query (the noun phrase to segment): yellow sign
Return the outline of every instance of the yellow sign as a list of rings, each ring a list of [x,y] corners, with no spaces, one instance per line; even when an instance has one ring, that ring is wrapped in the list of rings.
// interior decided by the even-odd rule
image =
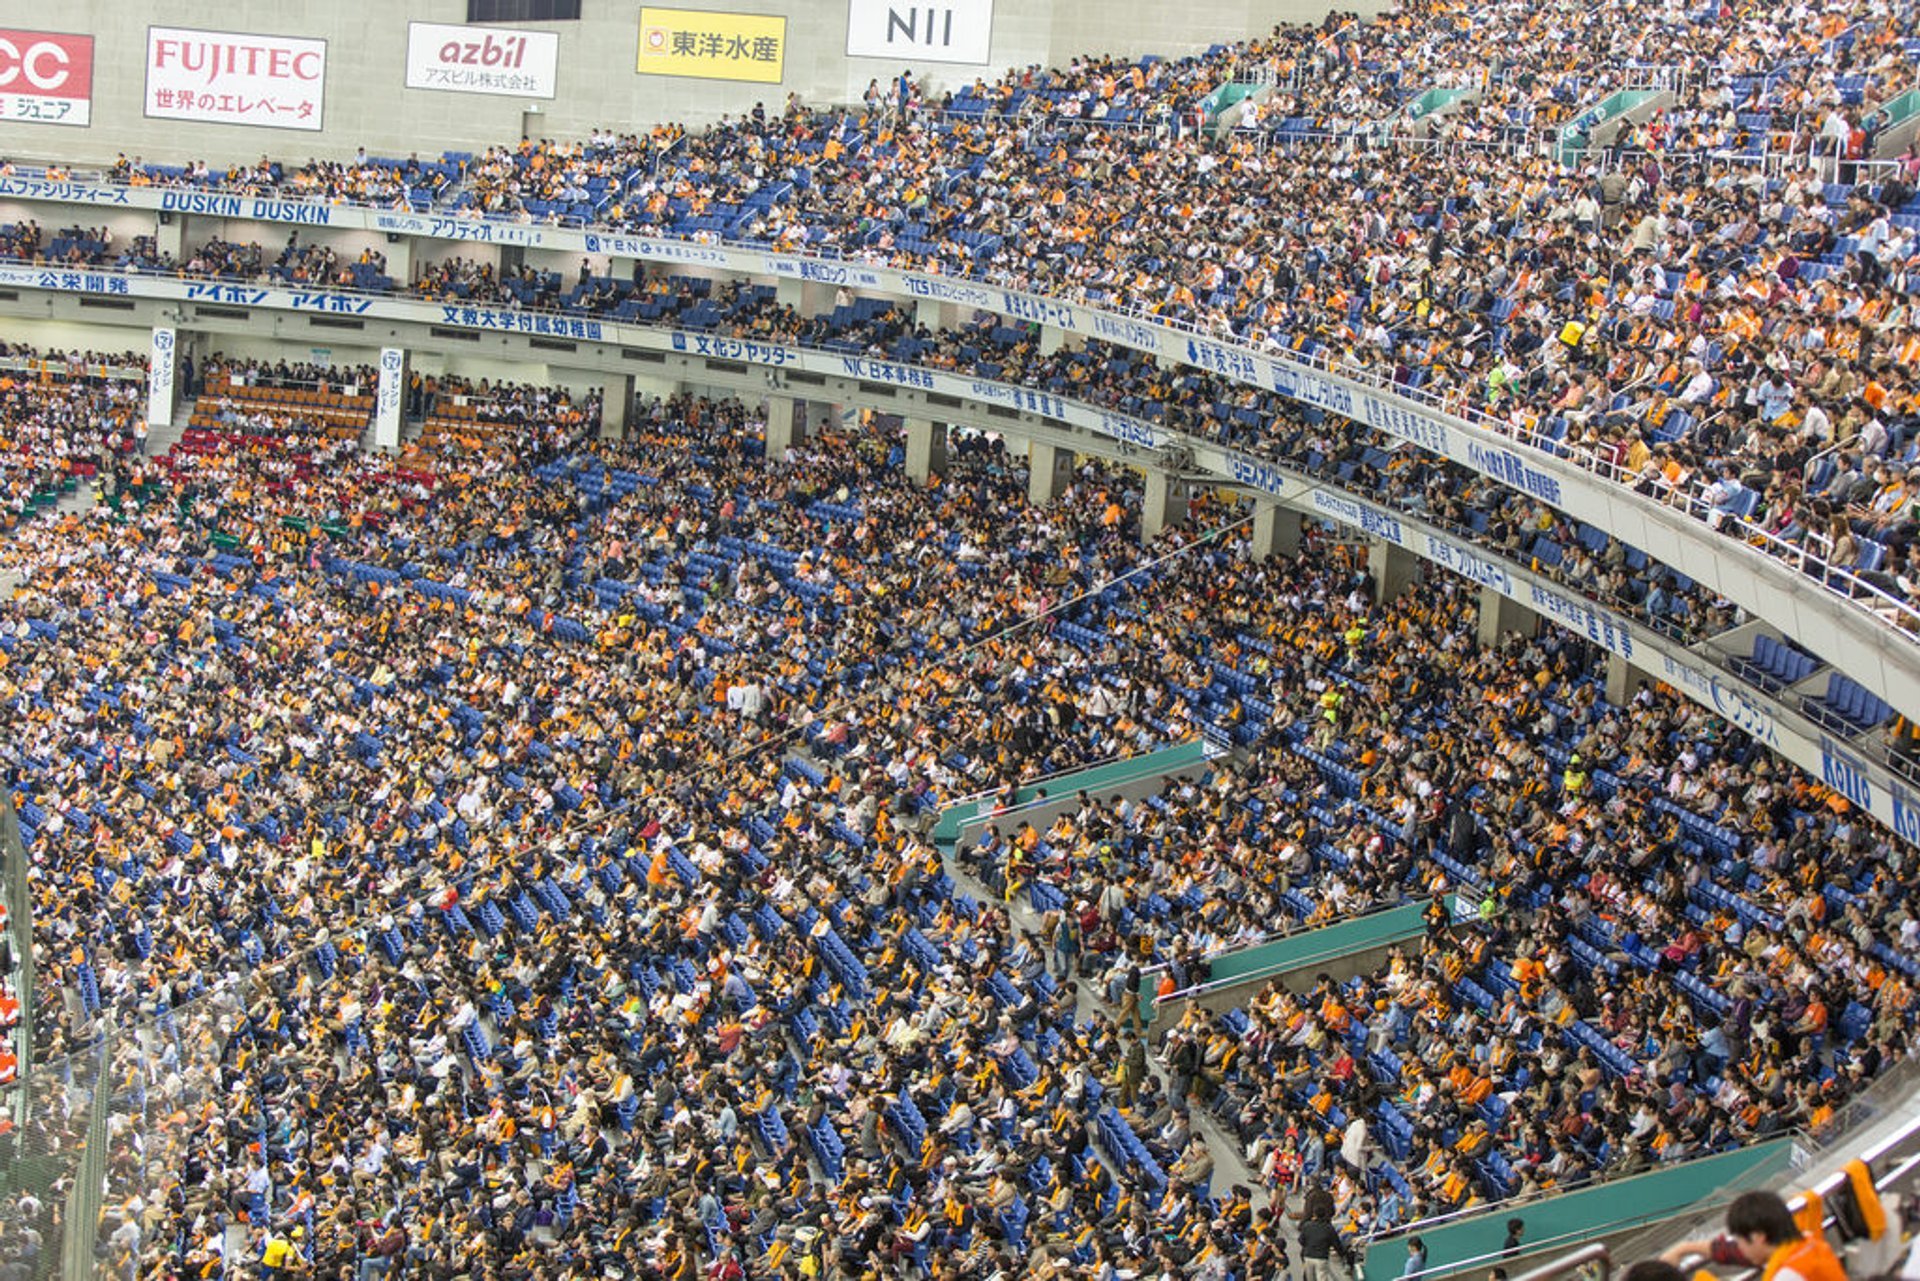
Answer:
[[[637,71],[641,74],[772,83],[781,83],[784,73],[786,18],[779,16],[730,12],[642,7]]]

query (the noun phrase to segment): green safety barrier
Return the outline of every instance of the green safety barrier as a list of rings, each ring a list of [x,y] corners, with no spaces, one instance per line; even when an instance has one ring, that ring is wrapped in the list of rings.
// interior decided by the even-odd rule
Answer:
[[[280,524],[282,528],[304,533],[309,532],[311,528],[309,522],[302,518],[288,516],[281,519]]]
[[[1557,162],[1563,165],[1571,164],[1586,148],[1593,131],[1658,96],[1658,90],[1625,90],[1611,95],[1589,112],[1583,112],[1561,130],[1557,152]]]
[[[1410,119],[1417,121],[1479,91],[1471,88],[1436,88],[1428,90],[1415,99],[1409,110]]]
[[[210,541],[214,546],[227,550],[231,550],[241,545],[241,540],[236,536],[222,532],[215,532],[210,536]]]
[[[1427,1275],[1442,1275],[1454,1266],[1478,1259],[1471,1271],[1482,1276],[1505,1243],[1507,1219],[1518,1217],[1525,1222],[1524,1241],[1536,1245],[1563,1240],[1566,1250],[1607,1234],[1634,1229],[1670,1218],[1735,1182],[1751,1187],[1771,1181],[1789,1170],[1792,1140],[1783,1138],[1658,1169],[1618,1181],[1580,1188],[1520,1204],[1490,1205],[1484,1213],[1441,1224],[1415,1225],[1398,1236],[1370,1243],[1361,1271],[1362,1281],[1389,1281],[1405,1271],[1408,1236],[1420,1236],[1427,1249]]]
[[[1885,121],[1881,127],[1882,131],[1899,125],[1920,111],[1920,90],[1908,90],[1885,103],[1879,110],[1885,114]]]
[[[1295,971],[1362,951],[1419,938],[1424,933],[1423,904],[1413,903],[1330,924],[1248,947],[1222,953],[1210,958],[1210,984],[1222,984]],[[1151,1025],[1157,1012],[1153,997],[1160,978],[1158,971],[1142,976],[1141,1011]],[[1450,906],[1457,916],[1462,907],[1456,898]]]
[[[1097,796],[1105,790],[1159,774],[1171,773],[1206,760],[1206,746],[1202,739],[1144,754],[1104,763],[1079,771],[1060,775],[1016,789],[1013,804],[1018,807],[1034,800],[1043,791],[1052,799],[1084,792]],[[990,798],[960,801],[943,808],[932,830],[936,846],[949,849],[957,840],[963,825],[992,812],[996,802]]]
[[[1210,119],[1219,115],[1233,106],[1258,92],[1262,86],[1256,83],[1238,82],[1228,82],[1215,89],[1202,101],[1206,116]]]

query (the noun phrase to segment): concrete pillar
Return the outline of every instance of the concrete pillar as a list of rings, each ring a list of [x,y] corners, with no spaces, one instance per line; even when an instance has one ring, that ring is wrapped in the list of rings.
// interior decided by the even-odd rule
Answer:
[[[1605,691],[1607,700],[1616,705],[1625,705],[1637,694],[1640,684],[1644,682],[1651,686],[1658,683],[1657,678],[1618,655],[1610,653],[1607,662]]]
[[[800,417],[796,420],[802,422],[805,437],[824,432],[839,432],[843,426],[843,415],[845,407],[837,403],[810,400],[799,403],[801,407]]]
[[[1269,503],[1256,507],[1250,535],[1250,553],[1256,561],[1275,557],[1292,558],[1298,555],[1301,546],[1303,522],[1302,514],[1297,510]]]
[[[385,273],[403,288],[413,281],[412,267],[414,246],[413,237],[389,234],[383,251],[386,263]]]
[[[1042,326],[1040,334],[1040,350],[1042,354],[1054,354],[1067,345],[1069,333],[1065,330],[1050,326]]]
[[[788,449],[803,442],[808,434],[807,403],[788,396],[768,396],[766,404],[766,458],[772,462],[782,458]]]
[[[184,261],[187,255],[183,250],[187,243],[188,216],[177,212],[161,212],[158,216],[155,229],[156,247],[159,256],[170,256],[177,262]]]
[[[1531,638],[1537,630],[1540,619],[1536,612],[1494,588],[1483,586],[1480,591],[1477,635],[1481,645],[1491,647],[1495,646],[1509,634],[1516,631]]]
[[[835,305],[836,287],[826,283],[781,276],[775,278],[776,301],[782,305],[791,307],[804,316],[811,317],[830,313]]]
[[[1030,439],[1028,443],[1029,475],[1028,502],[1036,506],[1043,506],[1051,502],[1070,484],[1075,460],[1072,451]]]
[[[923,298],[912,302],[912,315],[916,322],[936,331],[957,329],[969,323],[973,314],[973,309],[963,304],[941,302]]]
[[[924,484],[935,476],[945,477],[947,471],[948,427],[946,423],[917,417],[907,417],[903,423],[905,434],[905,470],[912,480]]]
[[[1150,542],[1166,529],[1184,524],[1186,518],[1190,486],[1183,480],[1170,476],[1165,472],[1157,469],[1146,473],[1145,494],[1142,511],[1141,538],[1143,542]]]
[[[632,375],[604,375],[608,380],[604,389],[600,433],[602,439],[624,439],[635,395],[635,381]]]
[[[1382,602],[1394,599],[1407,587],[1417,581],[1421,560],[1413,553],[1392,543],[1375,541],[1370,543],[1368,567],[1375,585],[1376,599]]]

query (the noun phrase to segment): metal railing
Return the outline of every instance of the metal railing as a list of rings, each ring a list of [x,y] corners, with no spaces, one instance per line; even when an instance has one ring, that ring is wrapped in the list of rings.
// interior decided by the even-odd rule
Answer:
[[[95,380],[144,383],[149,375],[145,366],[129,364],[84,363],[77,366],[67,360],[36,356],[0,356],[0,371],[49,377],[59,381]]]
[[[1105,298],[1082,297],[1069,299],[1124,317],[1240,347],[1248,352],[1342,378],[1572,464],[1615,484],[1626,480],[1612,465],[1573,449],[1527,424],[1521,414],[1501,417],[1471,404],[1467,386],[1414,387],[1395,381],[1391,366],[1359,364],[1345,357],[1250,345],[1240,340],[1222,316],[1214,314],[1191,318],[1164,315],[1151,308]],[[950,271],[944,257],[929,264],[901,251],[884,254],[823,244],[803,246],[801,256],[935,272],[963,279],[979,279],[1013,289],[1032,290],[1034,280],[1025,273],[992,266],[985,271]],[[1910,637],[1920,632],[1920,608],[1873,587],[1847,567],[1828,566],[1821,580],[1876,620]],[[768,244],[705,234],[695,237],[669,236],[644,227],[635,233],[670,241],[760,253],[769,252]],[[1669,504],[1704,522],[1710,508],[1703,479],[1691,474],[1684,479],[1685,492],[1669,496]],[[1439,139],[1405,139],[1406,144],[1419,147],[1478,146]],[[307,288],[356,296],[395,297],[334,285]],[[524,218],[500,220],[526,226],[534,220]],[[954,259],[971,263],[970,254],[955,252]],[[1743,523],[1742,532],[1763,532]],[[520,307],[524,311],[558,310]],[[1503,144],[1485,144],[1495,151]],[[1871,597],[1873,606],[1859,604]]]
[[[1594,1243],[1583,1247],[1561,1258],[1538,1266],[1520,1274],[1514,1281],[1556,1281],[1560,1278],[1577,1275],[1589,1278],[1593,1281],[1609,1281],[1615,1268],[1611,1253],[1606,1243]]]

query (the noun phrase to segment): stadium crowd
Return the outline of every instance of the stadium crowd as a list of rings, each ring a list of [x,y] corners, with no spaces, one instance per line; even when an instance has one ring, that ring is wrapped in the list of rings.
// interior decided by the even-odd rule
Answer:
[[[844,296],[831,311],[809,316],[777,300],[766,286],[659,275],[631,283],[582,271],[577,285],[564,295],[558,273],[524,270],[513,282],[496,281],[489,266],[455,258],[428,266],[414,289],[422,296],[517,305],[559,301],[572,308],[771,342],[795,343],[915,362],[1032,386],[1124,411],[1326,476],[1524,559],[1596,599],[1681,636],[1712,635],[1726,626],[1731,611],[1685,579],[1651,566],[1639,552],[1543,504],[1489,483],[1464,467],[1401,450],[1382,432],[1365,433],[1273,394],[1253,392],[1217,375],[1181,370],[1096,342],[1048,353],[1030,327],[1008,326],[986,312],[953,329],[935,330],[882,301]],[[1920,586],[1920,550],[1911,545],[1913,499],[1896,469],[1850,452],[1830,458],[1808,437],[1751,461],[1711,493],[1730,503],[1749,486],[1768,488],[1767,531],[1784,545],[1806,548],[1810,573],[1837,557],[1847,564],[1873,562],[1867,580],[1900,597]],[[1606,415],[1569,441],[1596,463],[1637,478],[1643,491],[1670,498],[1684,492],[1683,477],[1710,466],[1713,457],[1675,443],[1655,451],[1635,436],[1623,415]],[[431,388],[420,387],[409,402],[416,414],[432,403]]]
[[[1341,16],[1178,60],[1076,59],[1060,69],[1029,68],[933,102],[906,79],[860,110],[762,107],[700,134],[669,125],[642,136],[596,130],[586,143],[529,141],[472,155],[283,168],[267,160],[226,173],[129,161],[114,170],[121,180],[320,191],[332,199],[404,200],[457,213],[567,220],[780,245],[988,278],[1195,325],[1474,411],[1649,492],[1686,500],[1717,520],[1753,518],[1746,531],[1788,557],[1837,555],[1895,601],[1911,601],[1906,518],[1876,522],[1826,481],[1912,466],[1912,325],[1903,297],[1913,247],[1913,175],[1903,168],[1853,183],[1878,126],[1868,108],[1912,85],[1910,14],[1863,5],[1807,23],[1788,11],[1558,6],[1517,15],[1498,5],[1468,14],[1432,0],[1367,23]],[[1568,168],[1545,158],[1560,129],[1594,126],[1594,102],[1635,85],[1668,92],[1671,103]],[[1238,74],[1272,86],[1255,127],[1221,138],[1184,123],[1202,96]],[[437,291],[542,304],[559,292],[552,278],[498,282],[457,262],[435,270]],[[1400,139],[1411,102],[1430,86],[1479,89],[1461,113],[1437,116],[1440,142]],[[1821,455],[1814,483],[1773,463],[1781,455]],[[603,286],[571,303],[601,311],[619,294]],[[1829,545],[1833,512],[1845,516],[1855,538]],[[353,263],[356,286],[379,287],[381,272]],[[1460,164],[1464,141],[1490,149],[1474,164]]]
[[[0,529],[11,529],[50,508],[62,494],[92,477],[111,460],[144,447],[144,355],[46,352],[0,344],[0,419],[7,427],[0,439]]]
[[[0,694],[22,726],[0,749],[34,858],[43,1062],[118,1026],[138,1114],[117,1117],[105,1257],[131,1274],[203,1276],[243,1257],[346,1276],[885,1276],[1284,1275],[1297,1192],[1348,1237],[1829,1123],[1849,1097],[1906,1056],[1919,928],[1904,848],[1712,716],[1653,689],[1622,709],[1601,700],[1585,646],[1554,634],[1478,648],[1473,590],[1443,577],[1378,602],[1346,549],[1256,566],[1232,538],[1137,545],[1137,498],[1121,473],[1086,466],[1055,505],[1030,509],[1019,465],[991,446],[962,448],[940,486],[908,484],[884,441],[831,435],[769,462],[742,406],[663,403],[626,442],[593,442],[596,406],[539,389],[423,381],[423,412],[460,400],[533,442],[519,453],[454,444],[405,471],[329,439],[316,414],[219,403],[218,376],[283,388],[317,374],[215,361],[206,373],[216,423],[159,460],[136,448],[134,385],[6,375],[7,569],[25,576],[0,625]],[[128,160],[114,176],[738,238],[970,274],[1173,319],[1491,414],[1651,495],[1708,502],[1913,599],[1912,172],[1857,183],[1799,160],[1813,148],[1857,162],[1872,140],[1864,107],[1911,85],[1907,12],[1703,11],[1419,4],[1382,23],[1336,20],[1188,60],[1031,69],[927,107],[908,83],[857,112],[757,111],[720,129],[497,148],[477,157],[164,170]],[[1092,345],[1056,352],[990,318],[938,333],[882,306],[802,318],[751,286],[516,273],[450,258],[409,284],[424,296],[708,321],[722,331],[857,348],[1051,388],[1294,461],[1480,537],[1691,638],[1723,628],[1727,609],[1531,500],[1216,378]],[[1246,750],[1144,803],[1089,797],[1042,829],[1010,821],[957,856],[990,896],[957,885],[923,829],[936,805],[1207,730]],[[1403,902],[1429,905],[1428,935],[1354,981],[1269,990],[1222,1016],[1178,1000],[1218,947]],[[0,231],[8,257],[391,288],[379,255],[210,242],[181,264],[79,227],[51,239],[30,223]],[[1676,102],[1583,169],[1557,169],[1537,145],[1638,70],[1659,66]],[[1243,135],[1209,138],[1199,100],[1229,71],[1251,66],[1274,82]],[[1430,146],[1393,140],[1408,97],[1433,83],[1482,88]],[[114,500],[93,517],[18,518],[83,466],[106,470]],[[1195,1108],[1231,1127],[1266,1189],[1217,1181]],[[14,1206],[45,1251],[58,1211]]]
[[[301,1257],[325,1272],[458,1274],[863,1275],[913,1257],[933,1275],[1267,1274],[1290,1245],[1289,1202],[1216,1181],[1191,1108],[1219,1107],[1274,1187],[1328,1185],[1345,1229],[1364,1234],[1457,1202],[1618,1173],[1820,1117],[1903,1052],[1909,967],[1865,959],[1913,952],[1901,851],[1711,717],[1649,691],[1634,710],[1604,707],[1577,642],[1553,638],[1477,652],[1471,589],[1443,580],[1380,604],[1342,548],[1268,566],[1179,532],[1144,550],[1125,477],[1089,465],[1054,506],[1027,508],[1021,467],[992,445],[964,444],[941,486],[910,485],[884,439],[824,437],[769,466],[739,405],[663,403],[626,443],[604,442],[536,394],[522,404],[548,442],[518,455],[447,453],[427,484],[342,446],[285,478],[286,443],[222,441],[177,460],[124,459],[126,504],[17,531],[4,553],[27,578],[9,606],[1,690],[25,728],[2,749],[34,857],[43,1063],[122,1025],[147,1106],[117,1119],[107,1257],[154,1275],[196,1274],[236,1256]],[[1358,988],[1261,996],[1238,1031],[1174,1003],[1164,1089],[1145,1069],[1140,969],[1198,978],[1203,953],[1292,916],[1303,922],[1466,890],[1470,913]],[[970,898],[921,833],[938,802],[1191,737],[1210,725],[1252,753],[1144,804],[1091,800],[1045,833],[1010,830],[1004,860],[967,854],[997,893]],[[1493,1121],[1480,1080],[1442,1084],[1436,1039],[1482,1022],[1511,1055],[1481,1070],[1509,1106]],[[1729,1004],[1722,1041],[1682,1018],[1689,977]],[[1339,1180],[1325,1129],[1362,1120],[1356,1174]],[[1609,931],[1609,955],[1584,979],[1564,959],[1584,929]],[[1529,1089],[1594,1129],[1536,1136]],[[1834,988],[1844,974],[1873,994],[1865,1029]],[[1607,1048],[1560,1049],[1576,1028],[1602,1028]]]

